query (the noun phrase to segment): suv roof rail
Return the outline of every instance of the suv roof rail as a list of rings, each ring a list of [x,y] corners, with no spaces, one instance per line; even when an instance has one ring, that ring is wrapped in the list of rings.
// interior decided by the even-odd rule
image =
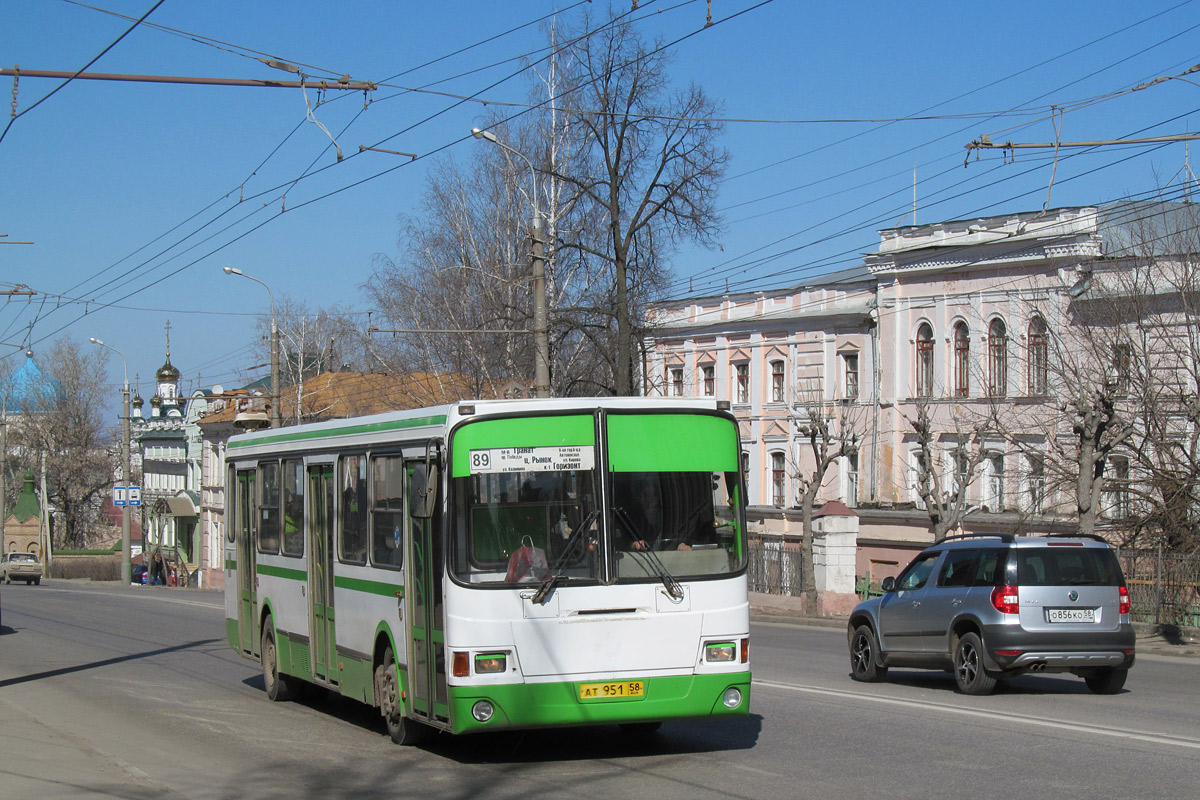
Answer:
[[[1071,533],[1059,532],[1057,533],[1049,533],[1046,537],[1061,538],[1073,538],[1088,539],[1111,545],[1109,541],[1100,535],[1092,533]]]
[[[1010,543],[1014,541],[1014,534],[1006,533],[964,533],[962,534],[956,534],[945,536],[937,540],[932,544],[936,545],[948,541],[953,540],[975,538],[997,538],[1006,543]]]

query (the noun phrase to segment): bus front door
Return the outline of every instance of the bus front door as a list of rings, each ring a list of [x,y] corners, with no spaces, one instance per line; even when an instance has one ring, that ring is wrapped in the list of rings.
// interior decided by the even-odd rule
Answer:
[[[333,464],[308,466],[308,518],[309,554],[310,642],[314,678],[337,684],[339,676],[336,666],[334,627],[333,577],[334,483]]]
[[[435,510],[430,518],[421,518],[412,515],[413,507],[409,506],[410,556],[407,560],[406,593],[409,599],[410,629],[409,655],[408,664],[412,716],[443,726],[449,722],[449,712],[445,658],[444,611],[444,552],[441,531],[440,499],[434,504]],[[406,471],[411,481],[415,470],[424,468],[417,461],[409,464]]]
[[[235,508],[237,577],[239,591],[238,614],[239,644],[243,652],[257,654],[259,647],[257,624],[256,571],[256,516],[254,512],[255,470],[236,471]]]

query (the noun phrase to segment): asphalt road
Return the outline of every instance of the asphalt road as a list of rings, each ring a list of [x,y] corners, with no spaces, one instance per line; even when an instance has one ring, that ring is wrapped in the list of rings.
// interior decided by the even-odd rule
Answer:
[[[1200,747],[1200,660],[1141,655],[1122,694],[1106,697],[1091,694],[1079,678],[1051,676],[1021,677],[987,698],[959,696],[949,674],[893,670],[887,683],[867,686],[850,681],[843,629],[756,622],[752,632],[753,693],[751,718],[732,722],[669,723],[650,741],[630,740],[608,727],[437,739],[427,748],[400,748],[390,744],[373,709],[319,692],[295,703],[272,704],[265,699],[257,665],[235,655],[224,642],[221,596],[198,591],[52,581],[37,587],[3,586],[0,638],[0,798],[322,798],[404,797],[449,798],[703,798],[970,797],[1191,797],[1197,794]]]

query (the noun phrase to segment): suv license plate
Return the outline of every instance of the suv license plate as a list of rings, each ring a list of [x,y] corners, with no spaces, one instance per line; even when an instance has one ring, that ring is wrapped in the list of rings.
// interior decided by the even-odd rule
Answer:
[[[589,683],[580,684],[578,688],[580,700],[594,700],[640,698],[645,695],[645,683],[641,681],[627,681],[623,682]]]
[[[1046,613],[1047,621],[1051,623],[1064,623],[1077,622],[1090,623],[1095,622],[1095,608],[1047,608]]]

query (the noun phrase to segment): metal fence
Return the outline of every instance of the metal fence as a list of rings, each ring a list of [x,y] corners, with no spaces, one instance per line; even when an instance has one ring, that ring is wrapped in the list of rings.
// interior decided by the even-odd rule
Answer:
[[[1200,553],[1183,554],[1166,552],[1161,547],[1151,550],[1136,550],[1120,549],[1118,553],[1130,595],[1133,618],[1137,621],[1186,626],[1200,626]]]
[[[804,594],[803,565],[803,554],[799,543],[776,540],[759,540],[749,542],[748,581],[750,591],[771,594],[789,596],[800,596]]]

